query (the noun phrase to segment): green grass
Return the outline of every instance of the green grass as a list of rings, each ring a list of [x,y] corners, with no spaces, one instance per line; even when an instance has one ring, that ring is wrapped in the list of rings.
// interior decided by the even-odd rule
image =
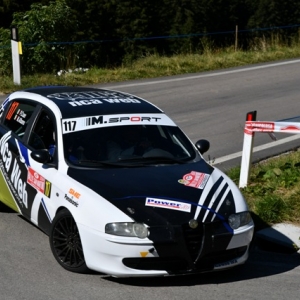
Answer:
[[[296,224],[300,224],[300,151],[294,151],[279,156],[262,161],[253,165],[251,170],[247,187],[242,189],[242,192],[248,204],[250,209],[256,217],[260,219],[260,221],[266,224],[272,224],[280,222],[288,222]],[[240,166],[227,171],[228,176],[233,179],[237,185],[239,182]]]
[[[37,74],[21,76],[21,86],[14,85],[12,76],[0,76],[0,93],[5,94],[9,93],[13,91],[29,87],[43,85],[68,85],[75,86],[124,81],[136,79],[150,78],[200,72],[253,64],[291,58],[295,58],[300,56],[300,42],[293,46],[271,45],[264,45],[262,41],[250,51],[236,51],[232,48],[222,49],[206,49],[202,54],[184,54],[167,57],[156,55],[149,55],[141,58],[130,65],[125,65],[118,68],[108,69],[91,68],[85,73],[68,73],[62,76],[57,76],[57,74]]]
[[[12,76],[0,76],[0,93],[5,94],[28,87],[43,85],[68,85],[75,86],[124,81],[128,80],[157,77],[200,72],[233,67],[300,57],[300,41],[294,40],[292,45],[284,46],[274,39],[268,43],[262,39],[254,42],[251,51],[236,51],[232,48],[222,49],[213,49],[207,46],[202,54],[175,55],[171,57],[166,57],[155,55],[151,55],[141,58],[130,65],[125,65],[119,68],[107,69],[91,68],[87,73],[68,73],[62,76],[54,74],[36,74],[21,77],[22,86],[14,86]],[[254,165],[251,171],[248,187],[242,190],[250,209],[253,213],[259,226],[280,222],[288,222],[300,224],[300,152],[293,153],[264,161]],[[226,173],[238,184],[240,168],[233,168]]]

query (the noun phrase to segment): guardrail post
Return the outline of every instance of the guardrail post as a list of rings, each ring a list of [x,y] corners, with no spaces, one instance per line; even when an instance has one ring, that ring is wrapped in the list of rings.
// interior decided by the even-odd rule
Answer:
[[[253,112],[248,112],[246,116],[246,122],[244,130],[244,138],[242,156],[240,175],[239,187],[241,188],[246,187],[248,182],[250,171],[250,169],[252,154],[253,147],[254,133],[251,129],[252,128],[247,127],[247,122],[256,121],[256,116],[257,112],[255,111],[251,111]]]

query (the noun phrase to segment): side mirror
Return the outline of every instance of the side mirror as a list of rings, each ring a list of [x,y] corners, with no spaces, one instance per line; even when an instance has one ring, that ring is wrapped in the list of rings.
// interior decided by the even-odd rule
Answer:
[[[38,162],[43,164],[51,162],[51,157],[47,149],[42,149],[38,150],[35,150],[31,152],[31,155],[32,159]]]
[[[196,147],[201,154],[203,154],[209,150],[210,146],[210,145],[209,141],[202,139],[204,140],[198,140],[195,144]]]

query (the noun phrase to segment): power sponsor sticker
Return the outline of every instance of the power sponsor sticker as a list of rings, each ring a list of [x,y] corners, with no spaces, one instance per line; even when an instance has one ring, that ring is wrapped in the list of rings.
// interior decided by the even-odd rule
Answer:
[[[203,189],[205,186],[210,176],[209,174],[193,171],[189,173],[184,175],[183,178],[178,180],[179,183],[189,187],[191,187],[199,189]]]
[[[63,134],[90,129],[104,127],[127,125],[163,125],[176,126],[174,122],[167,116],[163,114],[159,113],[160,114],[146,114],[130,115],[126,114],[112,115],[101,115],[85,117],[76,118],[68,119],[63,119],[62,124]]]
[[[146,200],[145,205],[148,206],[162,208],[169,209],[186,212],[190,212],[191,210],[191,204],[180,202],[169,200],[160,199],[154,198],[146,198]]]

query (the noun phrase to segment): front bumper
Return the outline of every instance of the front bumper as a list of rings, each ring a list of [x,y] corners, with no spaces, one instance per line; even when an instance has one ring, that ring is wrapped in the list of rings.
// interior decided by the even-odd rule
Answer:
[[[117,277],[152,276],[162,276],[198,273],[225,269],[242,264],[247,260],[249,245],[253,236],[254,226],[252,222],[245,226],[232,232],[225,231],[216,223],[203,224],[198,230],[193,230],[183,226],[172,226],[171,231],[169,227],[157,228],[152,232],[157,232],[157,234],[150,234],[149,239],[144,239],[115,236],[106,234],[78,224],[84,251],[85,258],[87,265],[90,269]]]

